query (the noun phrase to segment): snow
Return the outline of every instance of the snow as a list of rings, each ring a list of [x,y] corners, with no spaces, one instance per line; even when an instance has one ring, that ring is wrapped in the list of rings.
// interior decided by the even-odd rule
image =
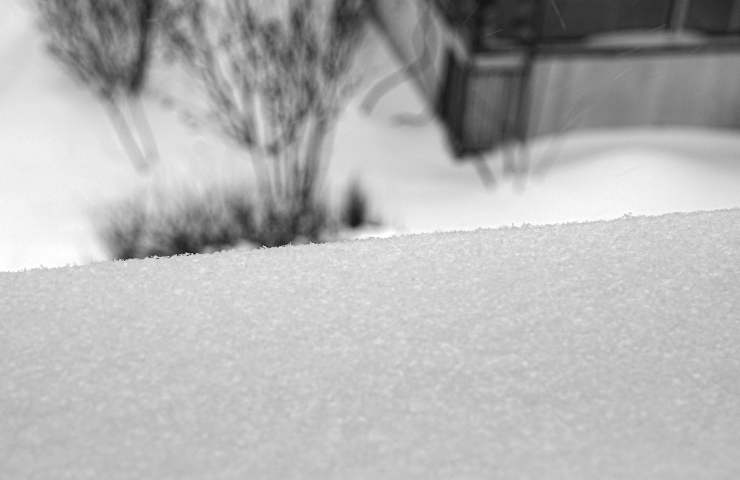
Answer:
[[[105,203],[141,190],[196,188],[213,183],[246,181],[250,174],[244,156],[209,125],[190,83],[170,71],[156,70],[144,98],[162,158],[150,174],[138,175],[124,155],[100,104],[47,56],[25,1],[6,0],[0,18],[0,271],[77,264],[84,266],[0,274],[0,479],[367,478],[732,478],[740,477],[740,353],[740,136],[736,132],[678,128],[572,132],[532,141],[528,174],[517,178],[502,174],[502,153],[489,156],[498,182],[485,189],[470,163],[455,163],[412,84],[404,84],[383,98],[371,115],[358,108],[369,83],[399,67],[375,36],[361,56],[366,80],[337,125],[330,175],[332,194],[355,177],[367,189],[386,230],[365,235],[462,230],[528,224],[558,225],[428,234],[340,243],[123,262],[93,263],[107,258],[90,220]]]
[[[740,477],[740,353],[740,209],[713,212],[627,218],[606,222],[430,234],[338,243],[120,262],[0,274],[0,478],[73,479],[414,478],[735,478]]]
[[[374,32],[360,60],[365,80],[337,126],[328,188],[336,201],[339,188],[357,178],[370,193],[375,212],[384,222],[383,230],[363,233],[371,235],[458,230],[514,225],[555,223],[618,218],[626,214],[647,215],[740,207],[740,136],[736,132],[693,129],[656,129],[568,132],[561,136],[533,140],[530,152],[530,172],[519,179],[501,174],[502,154],[490,154],[489,163],[499,178],[495,185],[486,189],[470,163],[456,163],[447,150],[441,128],[425,111],[425,105],[411,83],[404,84],[382,99],[371,115],[361,112],[359,105],[372,82],[399,68],[386,46]],[[194,182],[205,185],[227,181],[246,181],[251,173],[245,155],[226,140],[203,114],[194,85],[158,66],[142,99],[160,147],[161,161],[148,175],[138,175],[122,151],[102,106],[46,53],[26,1],[9,0],[0,14],[0,187],[0,271],[79,264],[107,259],[91,220],[108,202],[142,190],[165,188],[191,188]]]

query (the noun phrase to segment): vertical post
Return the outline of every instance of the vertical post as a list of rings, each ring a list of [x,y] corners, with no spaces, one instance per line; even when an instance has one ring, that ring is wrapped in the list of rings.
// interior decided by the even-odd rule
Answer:
[[[733,4],[728,26],[728,31],[734,33],[740,31],[740,0],[735,0]]]
[[[470,49],[473,54],[481,51],[483,42],[482,35],[485,29],[484,20],[485,22],[485,16],[484,14],[487,1],[483,0],[476,0],[472,13],[473,17],[471,32],[471,36]]]
[[[530,18],[530,24],[533,35],[528,41],[524,58],[524,62],[518,82],[515,117],[515,134],[519,143],[525,143],[528,136],[529,128],[529,114],[533,83],[533,74],[534,66],[544,34],[545,19],[548,0],[533,0],[535,7],[532,15]]]
[[[514,117],[514,135],[516,142],[511,160],[513,172],[519,174],[524,174],[527,168],[528,158],[526,147],[529,135],[529,127],[532,104],[532,95],[534,84],[534,67],[544,35],[545,19],[548,7],[547,0],[532,0],[534,7],[530,20],[531,38],[528,39],[521,69],[519,74],[516,78],[517,86]],[[522,148],[522,155],[517,151]]]
[[[688,16],[691,0],[673,0],[670,22],[670,28],[675,32],[684,31]]]

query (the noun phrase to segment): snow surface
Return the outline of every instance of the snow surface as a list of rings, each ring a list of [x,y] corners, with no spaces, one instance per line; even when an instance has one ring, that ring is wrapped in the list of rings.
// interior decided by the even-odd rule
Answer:
[[[499,177],[494,188],[485,189],[470,163],[456,163],[447,150],[441,128],[429,115],[411,83],[404,84],[382,99],[372,114],[364,114],[358,106],[371,84],[399,67],[381,39],[373,32],[360,60],[365,81],[337,126],[330,176],[333,192],[356,177],[364,184],[387,233],[424,232],[618,218],[626,214],[647,215],[740,207],[740,135],[734,132],[693,129],[654,129],[571,133],[533,141],[530,155],[531,169],[522,182],[500,174],[502,155],[493,153],[488,160]],[[251,172],[243,152],[230,144],[201,112],[196,87],[158,65],[142,99],[158,142],[162,161],[147,175],[137,175],[122,150],[100,103],[47,55],[26,0],[5,0],[0,11],[0,271],[84,263],[107,259],[91,222],[92,214],[108,202],[141,190],[247,180]]]
[[[431,234],[340,243],[98,264],[0,275],[0,479],[70,479],[419,478],[656,478],[740,478],[740,209],[726,211],[628,218],[607,222]]]

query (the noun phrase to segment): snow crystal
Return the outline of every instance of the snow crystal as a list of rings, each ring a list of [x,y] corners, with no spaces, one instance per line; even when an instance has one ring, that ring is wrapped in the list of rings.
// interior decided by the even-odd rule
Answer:
[[[735,478],[740,476],[740,247],[740,209],[716,212],[628,218],[606,222],[437,234],[145,260],[0,274],[0,478],[96,479],[399,478]]]

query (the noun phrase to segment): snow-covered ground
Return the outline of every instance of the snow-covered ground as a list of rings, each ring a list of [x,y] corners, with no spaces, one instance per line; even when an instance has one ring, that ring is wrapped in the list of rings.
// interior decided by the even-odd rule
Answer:
[[[0,479],[243,479],[247,478],[424,479],[520,478],[525,479],[740,479],[740,209],[727,211],[628,218],[606,222],[437,234],[90,265],[0,275]]]
[[[616,218],[626,214],[653,214],[735,207],[740,206],[740,140],[738,133],[681,129],[586,132],[533,141],[530,154],[531,171],[522,181],[500,176],[493,188],[484,188],[471,163],[456,163],[448,154],[439,125],[427,117],[420,122],[414,116],[425,109],[411,84],[403,85],[384,98],[370,116],[360,111],[359,104],[371,82],[398,68],[384,44],[374,35],[363,53],[366,82],[343,116],[337,128],[330,177],[335,185],[344,185],[354,177],[364,183],[388,233],[458,230],[528,223],[537,224]],[[166,72],[156,71],[144,99],[161,152],[161,163],[148,175],[137,174],[122,151],[101,105],[46,54],[24,0],[8,0],[0,13],[0,271],[83,263],[107,258],[91,225],[92,214],[110,201],[147,186],[176,185],[246,177],[250,171],[244,156],[217,133],[217,129],[195,116],[189,107],[194,94]],[[495,170],[501,170],[501,156],[492,154],[489,162]]]

